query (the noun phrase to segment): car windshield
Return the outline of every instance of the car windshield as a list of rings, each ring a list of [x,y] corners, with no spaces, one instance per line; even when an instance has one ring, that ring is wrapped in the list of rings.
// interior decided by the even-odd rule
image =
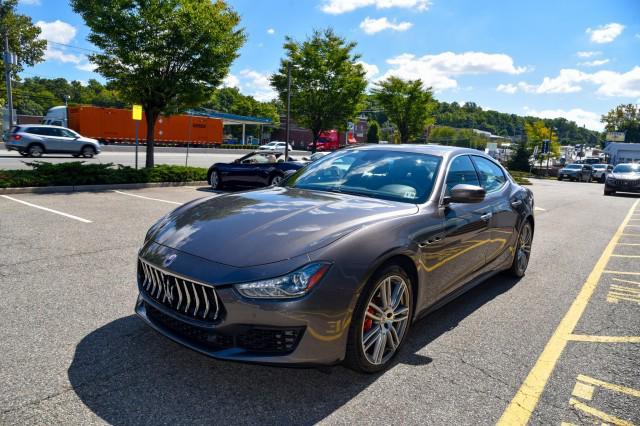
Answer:
[[[622,164],[618,165],[614,168],[613,173],[640,173],[640,164]]]
[[[441,161],[441,157],[425,154],[386,150],[370,150],[358,149],[338,152],[323,158],[294,174],[286,185],[290,187],[322,191],[344,193],[410,203],[424,203],[432,192],[433,186]]]
[[[582,169],[582,165],[576,164],[572,164],[565,167],[567,169]]]

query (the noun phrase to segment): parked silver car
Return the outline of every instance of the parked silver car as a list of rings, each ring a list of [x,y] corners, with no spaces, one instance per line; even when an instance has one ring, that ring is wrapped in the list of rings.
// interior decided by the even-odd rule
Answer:
[[[605,183],[606,175],[613,170],[613,165],[607,164],[595,164],[591,166],[593,167],[592,175],[592,179],[597,181],[601,183]]]
[[[5,147],[10,151],[18,151],[22,156],[39,157],[46,153],[68,153],[76,157],[82,156],[88,159],[101,152],[99,141],[93,139],[84,137],[72,130],[64,127],[47,125],[34,125],[19,125],[13,127],[5,143]]]

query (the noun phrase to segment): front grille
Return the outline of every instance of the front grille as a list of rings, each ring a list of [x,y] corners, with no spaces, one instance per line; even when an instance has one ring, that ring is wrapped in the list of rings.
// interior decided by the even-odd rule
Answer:
[[[614,181],[615,185],[620,186],[636,186],[640,185],[640,180],[629,180],[619,179],[615,179]]]
[[[143,292],[157,302],[181,314],[194,319],[210,322],[214,322],[220,318],[221,308],[216,292],[213,287],[205,285],[167,273],[141,259],[138,266],[139,280]]]
[[[145,302],[145,308],[148,318],[157,324],[162,326],[179,335],[183,338],[200,346],[210,349],[218,350],[236,347],[254,353],[262,355],[282,355],[292,352],[296,347],[302,335],[303,328],[261,328],[250,326],[236,326],[233,333],[223,333],[194,326],[166,315]]]

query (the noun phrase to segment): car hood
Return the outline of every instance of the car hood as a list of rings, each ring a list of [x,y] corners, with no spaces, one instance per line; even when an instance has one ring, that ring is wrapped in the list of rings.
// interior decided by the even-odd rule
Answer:
[[[634,172],[630,173],[611,173],[610,176],[611,176],[615,179],[626,180],[631,180],[640,179],[640,173],[637,173]]]
[[[574,169],[562,168],[561,170],[560,168],[560,173],[576,173],[582,171],[579,169]]]
[[[149,231],[148,240],[215,262],[238,267],[254,266],[281,261],[305,254],[328,245],[340,238],[375,221],[418,213],[417,205],[341,194],[302,190],[293,188],[274,187],[262,190],[237,193],[199,199],[175,210],[160,221]]]

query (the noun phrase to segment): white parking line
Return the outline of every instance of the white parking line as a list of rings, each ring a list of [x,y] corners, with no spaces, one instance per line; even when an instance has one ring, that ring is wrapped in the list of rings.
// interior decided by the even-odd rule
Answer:
[[[5,195],[1,195],[1,197],[23,204],[32,207],[46,211],[66,217],[85,223],[92,223],[92,221],[62,212],[44,207],[37,205],[21,200]]]
[[[542,208],[536,206],[534,209],[536,211],[546,211],[546,209]]]
[[[181,205],[185,203],[183,203],[172,201],[154,198],[129,193],[116,190],[113,191],[115,192],[124,195],[155,201],[173,204],[177,205]]]

